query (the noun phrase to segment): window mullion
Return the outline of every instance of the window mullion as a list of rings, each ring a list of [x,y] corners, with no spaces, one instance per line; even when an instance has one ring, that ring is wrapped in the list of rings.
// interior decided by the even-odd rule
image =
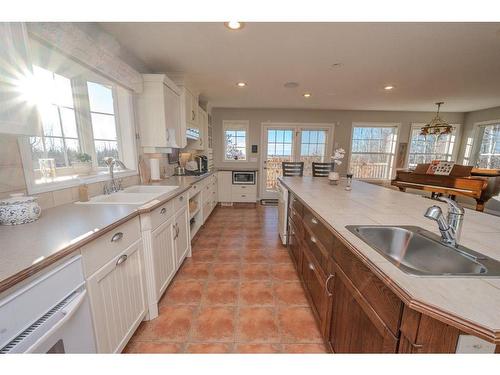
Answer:
[[[95,146],[93,140],[93,135],[91,118],[90,105],[87,88],[86,87],[86,80],[82,77],[72,80],[73,92],[74,92],[75,112],[77,119],[77,126],[79,131],[81,151],[88,154],[92,157],[92,163],[94,168],[98,168],[96,157]]]

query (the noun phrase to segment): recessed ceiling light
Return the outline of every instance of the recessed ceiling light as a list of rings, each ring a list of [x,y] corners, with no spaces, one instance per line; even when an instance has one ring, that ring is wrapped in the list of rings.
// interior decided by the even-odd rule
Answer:
[[[244,23],[243,22],[235,21],[230,21],[225,23],[224,23],[226,27],[232,30],[238,30],[244,27]]]
[[[286,82],[284,85],[285,88],[295,88],[299,86],[299,83],[297,82],[289,81],[291,82]]]
[[[305,93],[302,95],[306,98],[310,98],[312,96],[311,93]]]
[[[244,82],[238,82],[237,85],[239,87],[245,87],[248,85]]]
[[[386,85],[384,88],[384,90],[389,91],[395,88],[393,87],[395,86],[390,85]]]

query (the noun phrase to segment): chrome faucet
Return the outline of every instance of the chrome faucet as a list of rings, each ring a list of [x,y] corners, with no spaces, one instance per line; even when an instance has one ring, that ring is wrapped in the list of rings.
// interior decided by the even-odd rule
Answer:
[[[446,220],[440,207],[436,205],[434,205],[428,208],[424,215],[425,217],[436,221],[441,232],[442,242],[449,246],[456,247],[458,244],[460,237],[465,210],[453,200],[446,197],[441,197],[438,199],[448,203],[448,212]]]
[[[117,159],[110,157],[108,157],[103,160],[108,167],[110,178],[110,182],[104,185],[104,194],[110,194],[118,191],[122,189],[121,184],[121,179],[116,180],[114,174],[114,168],[117,164],[117,166],[122,169],[127,169],[123,162]]]

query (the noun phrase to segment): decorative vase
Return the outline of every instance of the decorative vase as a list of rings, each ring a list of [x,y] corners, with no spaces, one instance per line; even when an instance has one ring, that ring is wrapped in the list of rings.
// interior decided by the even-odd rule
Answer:
[[[14,225],[30,223],[37,220],[41,213],[40,207],[36,200],[36,197],[29,197],[16,194],[12,194],[10,198],[0,201],[0,225]]]
[[[337,185],[339,180],[340,180],[340,176],[338,172],[330,171],[328,176],[329,182],[329,183],[333,185]]]
[[[73,171],[78,175],[87,175],[91,173],[92,169],[92,163],[90,162],[86,162],[74,161],[76,162],[72,162]]]

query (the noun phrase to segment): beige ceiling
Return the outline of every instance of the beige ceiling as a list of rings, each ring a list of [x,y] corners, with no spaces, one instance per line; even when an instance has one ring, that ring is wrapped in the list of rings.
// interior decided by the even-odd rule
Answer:
[[[248,23],[240,31],[230,31],[220,23],[101,23],[102,28],[113,35],[122,45],[142,60],[154,72],[185,72],[207,100],[215,107],[355,109],[370,110],[433,110],[435,101],[445,101],[444,111],[462,112],[492,107],[500,105],[500,23]],[[282,86],[287,80],[301,83],[297,89],[287,89]],[[239,81],[247,81],[248,87],[241,89],[234,86]],[[396,86],[391,93],[382,89],[387,83]],[[308,99],[301,97],[304,91],[312,92],[312,97]],[[332,68],[333,63],[341,63],[342,67]]]

